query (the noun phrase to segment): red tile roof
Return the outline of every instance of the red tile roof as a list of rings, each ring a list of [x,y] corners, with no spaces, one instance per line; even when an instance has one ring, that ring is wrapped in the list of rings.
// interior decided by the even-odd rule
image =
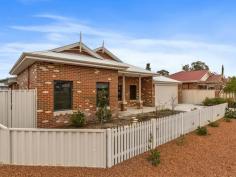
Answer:
[[[175,73],[171,75],[170,76],[171,79],[173,79],[184,82],[191,81],[191,82],[194,81],[200,81],[200,80],[203,76],[209,72],[208,70],[201,70],[197,71],[182,71]]]
[[[214,74],[213,74],[210,76],[209,77],[206,81],[207,82],[222,82],[223,80],[222,75]]]

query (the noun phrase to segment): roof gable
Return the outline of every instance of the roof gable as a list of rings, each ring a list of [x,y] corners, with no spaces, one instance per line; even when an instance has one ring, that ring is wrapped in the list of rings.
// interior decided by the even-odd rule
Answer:
[[[107,49],[104,47],[100,47],[93,50],[104,59],[113,60],[118,62],[122,62],[120,59]]]
[[[205,75],[209,73],[209,71],[207,70],[200,70],[196,71],[182,71],[175,73],[171,75],[170,74],[170,78],[176,80],[184,82],[196,82],[201,81],[204,76],[207,76]]]
[[[76,43],[64,46],[54,49],[53,49],[50,51],[62,53],[67,53],[80,54],[89,56],[101,59],[103,58],[95,52],[84,44],[85,43],[79,42],[77,43]]]

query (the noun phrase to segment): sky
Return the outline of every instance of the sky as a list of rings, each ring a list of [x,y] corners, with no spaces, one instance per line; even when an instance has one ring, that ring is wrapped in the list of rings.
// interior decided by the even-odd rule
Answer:
[[[8,77],[10,69],[20,56],[22,52],[46,50],[73,43],[78,42],[80,32],[82,32],[82,41],[91,48],[95,48],[101,46],[103,39],[105,42],[105,46],[109,49],[123,61],[140,67],[145,68],[146,63],[151,63],[151,69],[155,72],[162,69],[168,70],[171,73],[181,70],[182,66],[198,60],[205,62],[210,68],[211,71],[221,73],[221,64],[224,64],[225,74],[228,76],[236,75],[236,10],[236,0],[128,0],[122,0],[111,1],[100,0],[98,1],[92,0],[12,0],[1,0],[0,13],[0,78]]]

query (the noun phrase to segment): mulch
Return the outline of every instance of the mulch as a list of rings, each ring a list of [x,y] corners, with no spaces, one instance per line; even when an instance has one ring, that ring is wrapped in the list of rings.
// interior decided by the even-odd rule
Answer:
[[[147,161],[148,153],[145,153],[115,166],[109,169],[76,168],[56,167],[37,167],[15,166],[10,166],[4,165],[0,166],[0,177],[8,177],[12,176],[17,177],[236,177],[236,119],[229,123],[220,120],[220,126],[215,128],[211,127],[208,127],[209,135],[205,136],[198,136],[194,133],[191,133],[185,136],[181,145],[175,140],[157,148],[161,154],[161,164],[156,167],[153,166]]]

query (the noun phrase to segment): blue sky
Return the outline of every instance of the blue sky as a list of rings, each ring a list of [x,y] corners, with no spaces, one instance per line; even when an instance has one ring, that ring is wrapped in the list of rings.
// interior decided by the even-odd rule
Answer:
[[[103,40],[105,40],[105,45],[121,59],[126,62],[142,67],[150,61],[153,72],[164,68],[172,73],[181,69],[182,65],[198,60],[201,60],[207,63],[212,71],[219,72],[223,63],[225,66],[225,71],[227,75],[236,75],[235,62],[236,64],[236,10],[236,1],[232,0],[151,0],[144,1],[138,0],[126,0],[108,1],[102,0],[98,1],[86,0],[69,1],[63,0],[1,0],[0,10],[0,78],[8,76],[8,72],[23,51],[35,51],[54,48],[66,44],[74,43],[79,41],[79,34],[81,30],[83,34],[83,42],[93,49],[101,45]]]

